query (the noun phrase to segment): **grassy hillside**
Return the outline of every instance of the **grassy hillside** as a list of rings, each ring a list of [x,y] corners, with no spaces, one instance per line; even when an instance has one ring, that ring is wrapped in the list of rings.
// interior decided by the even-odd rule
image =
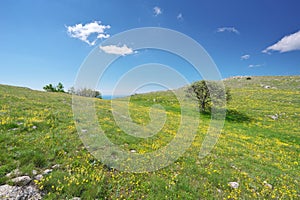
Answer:
[[[74,123],[71,105],[71,96],[67,94],[49,93],[34,91],[30,89],[0,85],[0,184],[11,183],[5,175],[17,168],[24,174],[33,175],[31,170],[43,171],[58,163],[59,167],[39,181],[35,181],[39,188],[46,192],[45,199],[65,199],[77,196],[83,199],[236,199],[300,199],[300,133],[299,129],[300,115],[300,76],[293,77],[252,77],[250,81],[245,78],[234,78],[225,80],[225,85],[231,89],[232,100],[229,104],[225,125],[218,142],[211,153],[203,159],[199,159],[198,154],[207,130],[210,119],[210,115],[200,115],[201,123],[194,141],[188,150],[173,164],[158,171],[145,173],[126,173],[112,169],[93,158],[85,148],[78,136]],[[158,92],[132,96],[130,104],[130,113],[132,118],[136,123],[145,125],[150,121],[149,110],[152,105],[158,103],[164,106],[167,112],[167,122],[158,134],[149,139],[135,138],[124,133],[116,124],[113,118],[108,100],[97,100],[96,106],[100,124],[111,141],[128,151],[134,149],[141,154],[159,149],[169,143],[174,136],[179,125],[180,113],[179,103],[171,92]],[[235,181],[239,183],[239,187],[235,189],[231,188],[227,183]],[[122,105],[123,99],[114,100]]]

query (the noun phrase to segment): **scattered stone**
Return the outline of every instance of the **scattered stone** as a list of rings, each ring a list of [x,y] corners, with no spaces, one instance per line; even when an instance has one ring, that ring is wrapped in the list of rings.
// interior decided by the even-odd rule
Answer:
[[[266,182],[268,181],[264,181],[263,184],[270,189],[271,189],[274,187],[270,184]]]
[[[42,193],[34,186],[22,186],[24,187],[6,185],[2,185],[1,187],[0,185],[0,199],[13,200],[17,199],[20,200],[27,199],[34,200],[38,200],[42,199]]]
[[[266,89],[270,89],[272,87],[267,85],[263,87]]]
[[[37,129],[37,126],[33,126],[32,129]]]
[[[35,176],[34,179],[40,181],[43,179],[43,175],[41,174],[39,174]]]
[[[15,131],[19,129],[17,128],[11,128],[13,129],[9,129],[9,131]]]
[[[81,131],[82,133],[86,133],[87,131],[87,129],[82,129]]]
[[[70,200],[80,200],[82,199],[78,197],[74,197]]]
[[[222,193],[222,190],[221,189],[217,189],[218,194],[219,193]]]
[[[16,176],[20,176],[21,175],[21,171],[20,173],[19,169],[16,169],[11,172],[7,174],[6,173],[6,177],[11,178],[9,177]]]
[[[60,164],[56,164],[51,167],[53,169],[58,169],[60,166]]]
[[[11,180],[13,183],[19,186],[23,186],[28,184],[31,180],[32,179],[28,176],[19,176],[21,177],[17,177]]]
[[[232,164],[231,167],[236,170],[239,170],[236,166]]]
[[[24,123],[21,122],[17,122],[17,125],[22,125]]]
[[[32,170],[32,175],[37,175],[37,171],[36,170]]]
[[[50,169],[46,169],[45,171],[44,169],[43,175],[46,175],[52,172],[54,170]]]
[[[132,153],[136,153],[136,150],[135,149],[131,149],[130,152]]]
[[[239,187],[239,183],[237,182],[229,182],[228,185],[232,188],[237,189]]]
[[[276,115],[270,115],[270,118],[274,119],[272,120],[277,120],[279,116],[277,115],[279,114],[274,114]]]

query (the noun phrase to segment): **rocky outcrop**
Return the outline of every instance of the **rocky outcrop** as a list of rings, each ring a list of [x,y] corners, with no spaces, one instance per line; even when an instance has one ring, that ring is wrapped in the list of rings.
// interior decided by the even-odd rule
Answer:
[[[0,199],[7,200],[38,200],[42,199],[42,195],[40,191],[33,185],[23,186],[17,186],[3,185],[1,186],[0,187]]]

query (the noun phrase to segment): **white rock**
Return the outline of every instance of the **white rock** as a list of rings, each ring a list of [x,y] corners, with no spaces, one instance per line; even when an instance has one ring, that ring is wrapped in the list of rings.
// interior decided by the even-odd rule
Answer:
[[[136,153],[136,150],[132,149],[129,151],[132,153]]]
[[[239,187],[239,183],[237,182],[230,182],[228,183],[231,188],[237,189]]]
[[[56,164],[51,167],[52,169],[56,169],[60,167],[60,165],[58,164]]]
[[[32,179],[28,176],[19,176],[21,177],[17,177],[11,180],[11,181],[17,185],[22,186],[27,185],[31,180]]]
[[[42,195],[38,189],[34,186],[22,186],[22,187],[6,185],[2,185],[1,187],[0,185],[0,199],[11,200],[19,199],[21,200],[23,199],[38,200],[42,199]]]
[[[34,179],[38,180],[38,181],[42,180],[43,176],[42,174],[39,174],[35,176]]]
[[[277,120],[278,118],[278,114],[274,114],[276,115],[271,115],[270,118],[274,119],[272,120]]]
[[[45,171],[44,169],[43,175],[45,175],[50,173],[54,170],[50,169],[46,169]]]
[[[273,186],[265,181],[262,183],[267,187],[271,189],[273,188]]]
[[[21,175],[21,171],[20,173],[19,169],[16,169],[11,172],[7,174],[6,173],[6,177],[9,177],[7,178],[14,176],[20,176]]]
[[[35,175],[37,175],[37,171],[36,170],[32,170],[32,174]]]
[[[38,127],[36,126],[31,127],[34,129],[35,129]]]

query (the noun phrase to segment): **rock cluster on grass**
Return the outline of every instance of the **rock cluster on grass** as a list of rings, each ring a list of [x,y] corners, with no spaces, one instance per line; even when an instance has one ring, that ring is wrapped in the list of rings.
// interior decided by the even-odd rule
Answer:
[[[34,185],[22,186],[12,186],[5,184],[7,185],[4,185],[0,186],[0,199],[13,200],[18,199],[25,199],[38,200],[42,199],[42,195],[38,189]]]
[[[32,178],[28,176],[21,176],[21,171],[20,173],[19,169],[16,169],[11,172],[7,174],[6,175],[7,178],[10,178],[10,181],[15,185],[13,186],[7,184],[3,185],[0,186],[0,199],[10,200],[21,199],[19,200],[27,199],[34,200],[38,200],[42,199],[43,193],[43,192],[39,190],[32,180]],[[36,170],[33,170],[32,173],[34,177],[33,179],[40,181],[43,177],[43,175],[46,175],[50,173],[55,169],[59,168],[61,166],[58,164],[51,166],[52,169],[47,169],[42,172],[42,174],[38,174]]]

